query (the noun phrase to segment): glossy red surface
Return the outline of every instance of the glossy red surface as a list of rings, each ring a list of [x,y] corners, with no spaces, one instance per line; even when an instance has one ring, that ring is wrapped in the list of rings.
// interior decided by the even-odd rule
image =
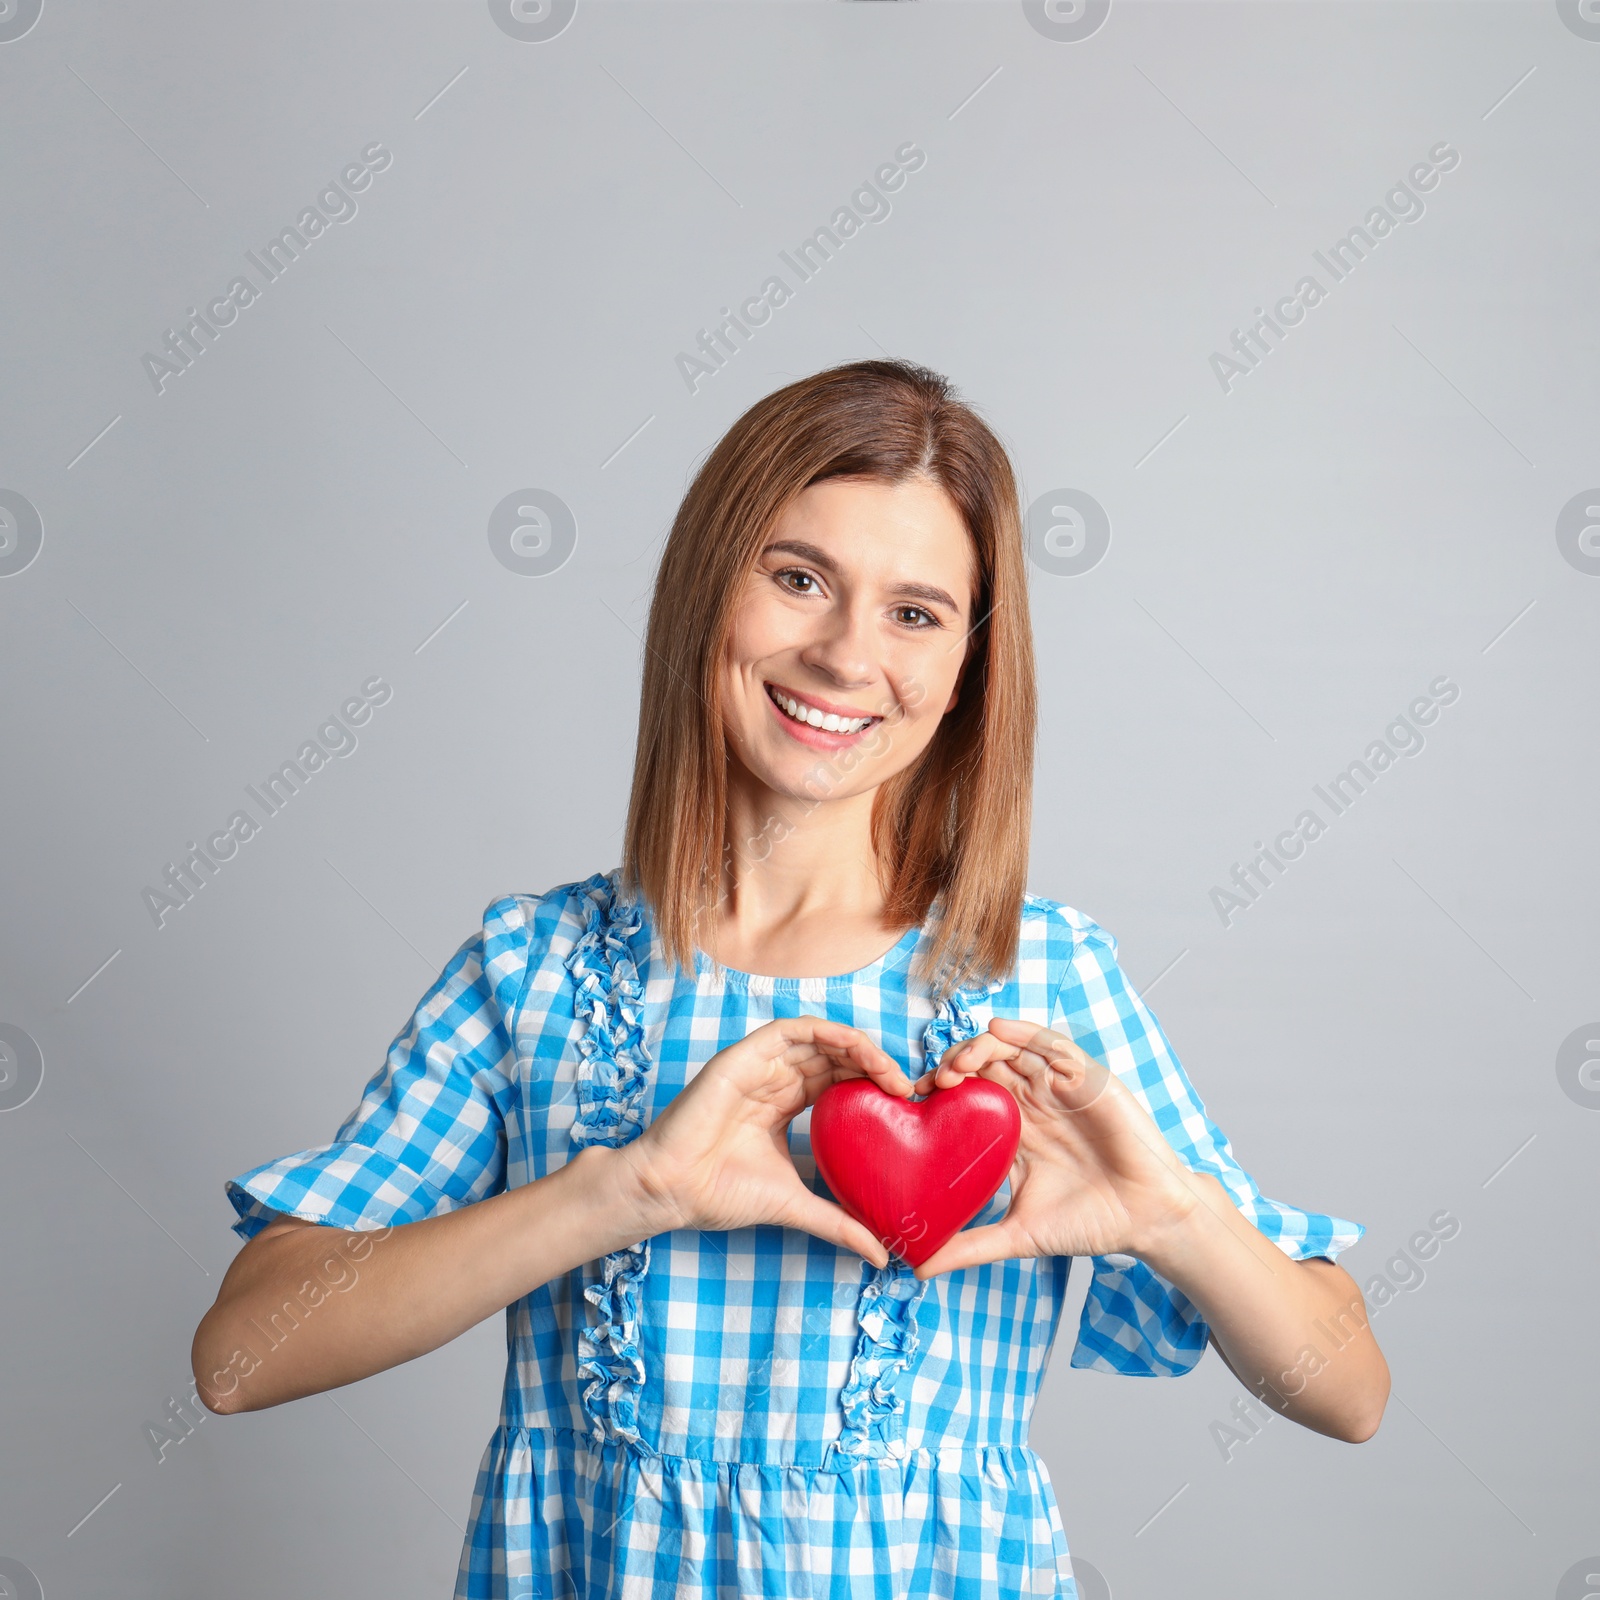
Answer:
[[[812,1110],[810,1138],[818,1169],[838,1203],[913,1267],[921,1264],[984,1207],[1005,1179],[1014,1160],[1020,1137],[1020,1111],[1010,1091],[976,1076],[915,1102],[894,1097],[864,1078],[833,1085],[819,1097]]]

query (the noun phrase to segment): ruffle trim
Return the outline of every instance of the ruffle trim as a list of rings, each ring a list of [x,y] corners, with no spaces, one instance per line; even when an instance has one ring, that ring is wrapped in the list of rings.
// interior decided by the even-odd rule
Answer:
[[[644,1096],[652,1070],[642,1027],[643,987],[630,942],[644,924],[638,905],[619,896],[614,875],[598,874],[580,886],[586,927],[565,960],[575,986],[574,1013],[586,1026],[577,1046],[581,1056],[577,1074],[577,1112],[572,1137],[579,1146],[627,1144],[644,1129]]]
[[[876,1269],[862,1290],[857,1303],[858,1342],[848,1378],[840,1397],[845,1423],[837,1445],[840,1453],[854,1457],[875,1454],[904,1454],[904,1400],[898,1386],[920,1351],[917,1317],[929,1280],[917,1280],[910,1266],[892,1256],[886,1267]],[[923,1034],[923,1070],[932,1070],[952,1045],[971,1039],[980,1031],[969,1008],[984,1002],[1004,986],[1004,979],[956,991],[939,1003]]]
[[[1005,978],[980,985],[957,990],[938,1005],[934,1016],[926,1026],[923,1035],[924,1071],[934,1069],[948,1049],[973,1037],[981,1030],[971,1015],[969,1007],[984,1003],[1005,986]]]
[[[857,1302],[858,1345],[840,1401],[845,1421],[837,1449],[847,1456],[902,1455],[905,1451],[903,1421],[905,1402],[897,1386],[919,1351],[917,1315],[929,1281],[916,1279],[910,1267],[892,1256],[887,1266],[876,1270],[861,1292]]]
[[[631,941],[644,925],[638,905],[619,895],[617,874],[597,874],[579,886],[586,926],[564,962],[575,986],[574,1014],[585,1026],[578,1043],[577,1105],[572,1138],[577,1147],[626,1145],[643,1130],[646,1095],[652,1068],[643,1030],[643,988]],[[650,1240],[609,1253],[601,1263],[601,1280],[584,1288],[585,1299],[594,1307],[594,1320],[580,1335],[578,1373],[583,1380],[582,1400],[594,1440],[618,1439],[647,1452],[638,1434],[638,1399],[646,1375],[640,1350],[640,1283],[650,1262]]]

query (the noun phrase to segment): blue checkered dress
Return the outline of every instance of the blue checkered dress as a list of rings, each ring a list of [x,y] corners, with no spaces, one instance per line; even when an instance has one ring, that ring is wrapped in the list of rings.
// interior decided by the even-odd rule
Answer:
[[[807,1233],[768,1226],[725,1232],[674,1231],[623,1249],[540,1287],[507,1308],[509,1357],[501,1420],[481,1461],[455,1599],[854,1600],[1076,1598],[1067,1543],[1046,1467],[1026,1445],[1030,1414],[1057,1330],[1071,1259],[1006,1260],[919,1283],[898,1260],[882,1270]],[[1155,1019],[1119,971],[1112,937],[1074,909],[1028,896],[1017,965],[1006,981],[961,991],[936,1008],[909,973],[922,928],[859,972],[823,979],[770,978],[717,969],[699,953],[694,973],[667,962],[645,908],[622,896],[617,873],[495,901],[419,1005],[333,1142],[252,1169],[227,1184],[245,1238],[281,1212],[352,1230],[432,1217],[548,1174],[584,1145],[632,1140],[712,1055],[778,1015],[820,1014],[864,1029],[913,1075],[999,1014],[1064,1029],[1135,1091],[1189,1166],[1216,1175],[1254,1225],[1292,1257],[1334,1256],[1364,1229],[1264,1198],[1205,1111]],[[1189,1300],[1130,1257],[1095,1258],[1071,1366],[1136,1375],[1180,1375],[1200,1359],[1209,1331]],[[805,1180],[817,1185],[805,1115],[791,1127],[790,1149]],[[1005,1185],[972,1225],[1001,1218],[1010,1194]]]

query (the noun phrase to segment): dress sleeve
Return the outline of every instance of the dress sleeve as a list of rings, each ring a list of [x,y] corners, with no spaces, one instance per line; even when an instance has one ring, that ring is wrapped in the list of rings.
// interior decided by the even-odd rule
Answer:
[[[1292,1258],[1335,1257],[1364,1234],[1363,1225],[1264,1198],[1252,1177],[1236,1162],[1227,1138],[1210,1118],[1153,1014],[1127,982],[1116,961],[1116,942],[1110,934],[1085,918],[1052,1009],[1052,1026],[1067,1032],[1080,1047],[1106,1065],[1141,1100],[1172,1147],[1191,1170],[1216,1176],[1251,1224]],[[1210,1330],[1191,1300],[1131,1255],[1096,1256],[1070,1366],[1140,1376],[1178,1375],[1193,1369],[1206,1348]]]
[[[485,910],[481,929],[463,943],[421,1000],[332,1142],[274,1160],[227,1181],[226,1192],[238,1215],[232,1226],[246,1240],[281,1214],[348,1229],[369,1230],[441,1214],[499,1192],[504,1188],[507,1120],[515,1085],[514,1024],[531,972],[532,915],[521,898],[508,895]]]

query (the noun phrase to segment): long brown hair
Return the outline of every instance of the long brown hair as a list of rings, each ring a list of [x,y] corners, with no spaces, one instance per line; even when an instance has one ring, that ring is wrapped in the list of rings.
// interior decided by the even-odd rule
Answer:
[[[791,499],[808,486],[832,478],[863,478],[894,485],[920,475],[938,483],[958,506],[972,539],[978,572],[971,645],[959,697],[918,760],[882,784],[873,802],[872,839],[886,893],[885,920],[897,927],[938,920],[920,971],[941,995],[962,984],[1003,978],[1015,963],[1028,858],[1036,697],[1021,519],[1012,465],[996,436],[944,377],[898,359],[844,364],[790,384],[758,401],[736,421],[707,457],[679,507],[657,573],[646,642],[636,756],[623,855],[623,883],[646,898],[671,959],[692,967],[698,918],[719,901],[725,845],[727,748],[720,695],[725,654],[736,607],[775,523]]]

